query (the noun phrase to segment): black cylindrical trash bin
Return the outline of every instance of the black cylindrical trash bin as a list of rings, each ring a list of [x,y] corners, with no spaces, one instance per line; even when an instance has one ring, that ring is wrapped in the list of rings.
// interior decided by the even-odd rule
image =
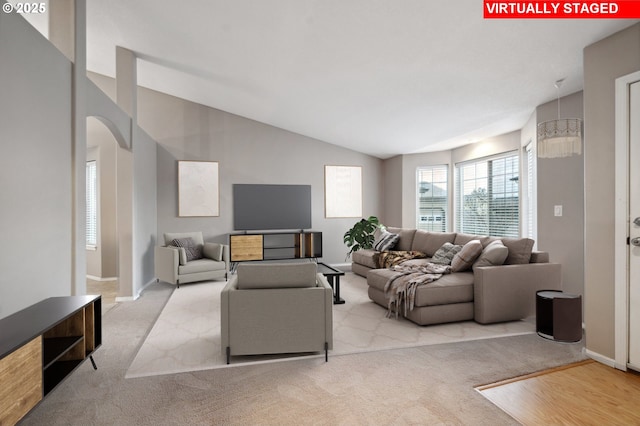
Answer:
[[[556,290],[541,290],[536,293],[536,332],[542,337],[552,340],[562,342],[579,342],[582,338],[582,299],[580,295],[575,295]]]

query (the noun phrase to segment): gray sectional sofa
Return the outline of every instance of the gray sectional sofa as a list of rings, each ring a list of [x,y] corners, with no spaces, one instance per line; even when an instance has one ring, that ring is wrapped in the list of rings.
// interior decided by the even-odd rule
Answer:
[[[549,263],[549,256],[547,252],[532,251],[533,240],[525,238],[502,238],[472,235],[460,233],[441,233],[388,227],[387,231],[400,236],[393,251],[417,251],[425,254],[426,258],[406,260],[403,265],[420,265],[426,263],[446,243],[462,246],[473,240],[479,240],[485,253],[490,242],[500,239],[509,252],[503,264],[487,266],[486,257],[479,259],[467,270],[447,274],[428,284],[417,286],[415,294],[415,306],[405,314],[406,318],[420,325],[472,320],[484,324],[523,319],[535,314],[535,291],[546,289],[561,290],[561,264]],[[367,278],[369,298],[387,309],[389,300],[384,291],[386,283],[399,273],[387,268],[380,268],[378,263],[380,252],[373,250],[360,250],[352,254],[352,272]]]

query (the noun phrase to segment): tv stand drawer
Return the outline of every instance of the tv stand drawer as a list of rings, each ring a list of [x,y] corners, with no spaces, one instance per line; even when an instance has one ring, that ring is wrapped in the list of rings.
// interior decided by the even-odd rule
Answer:
[[[263,235],[231,235],[230,239],[231,262],[254,260],[263,260]]]

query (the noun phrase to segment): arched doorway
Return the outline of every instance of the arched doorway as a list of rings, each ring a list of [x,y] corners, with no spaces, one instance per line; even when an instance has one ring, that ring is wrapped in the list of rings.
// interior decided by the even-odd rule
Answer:
[[[87,294],[102,294],[103,309],[107,310],[115,304],[118,293],[118,265],[117,180],[117,155],[118,143],[111,131],[103,122],[93,117],[87,117],[87,162],[86,185],[87,193],[86,206],[87,218],[86,234],[87,244],[86,252],[87,274]]]

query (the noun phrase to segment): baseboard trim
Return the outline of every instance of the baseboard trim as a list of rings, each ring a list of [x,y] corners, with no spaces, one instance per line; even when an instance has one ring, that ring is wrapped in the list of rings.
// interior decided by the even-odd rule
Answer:
[[[156,281],[155,277],[151,280],[142,286],[143,287],[133,296],[120,297],[116,297],[115,301],[118,302],[129,302],[137,300],[141,295],[144,290],[149,286],[156,282]]]
[[[86,277],[88,279],[101,282],[110,281],[116,281],[117,279],[117,277],[107,277],[105,278],[94,276],[87,274]]]
[[[619,369],[626,370],[626,365],[622,368],[612,359],[601,354],[592,351],[587,349],[585,349],[585,355],[594,360],[610,367]]]

